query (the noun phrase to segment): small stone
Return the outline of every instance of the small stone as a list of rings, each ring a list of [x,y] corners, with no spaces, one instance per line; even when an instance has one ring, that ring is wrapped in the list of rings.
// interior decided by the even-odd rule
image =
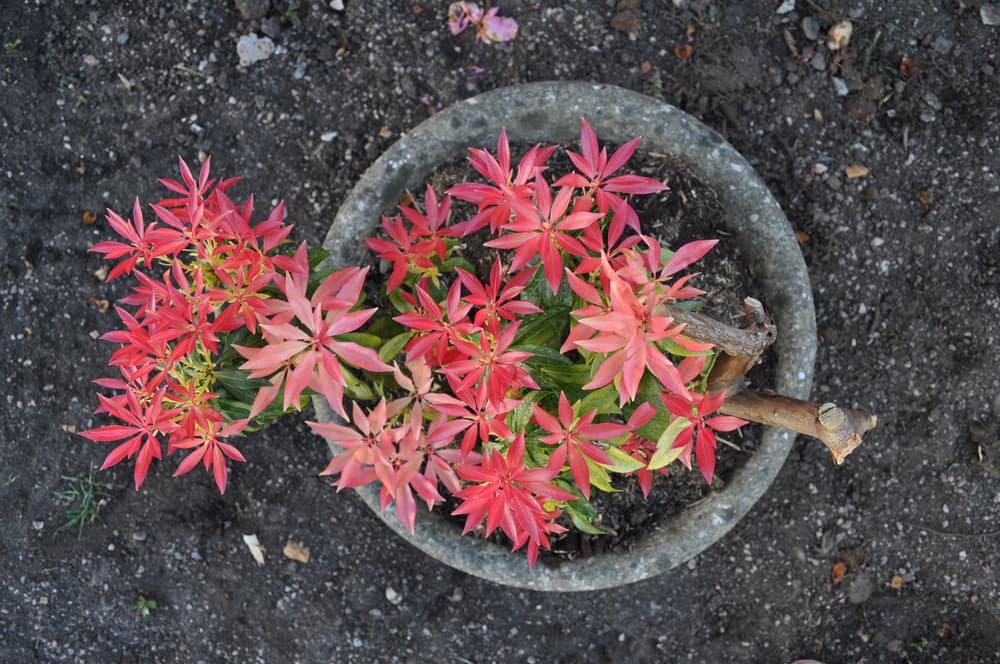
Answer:
[[[345,6],[343,0],[332,0],[330,4],[331,9],[341,12],[345,10]]]
[[[884,245],[885,239],[878,237],[876,237],[871,239],[871,246],[874,248],[878,248]]]
[[[803,32],[806,38],[812,41],[818,40],[819,36],[819,30],[820,28],[817,19],[811,16],[803,18],[801,25]]]
[[[402,595],[390,586],[386,586],[385,595],[387,601],[391,604],[395,605],[399,605],[403,600]]]
[[[784,0],[778,8],[777,7],[776,13],[780,14],[784,14],[792,12],[795,8],[796,2],[795,0]]]
[[[845,20],[835,25],[828,30],[826,43],[829,50],[836,51],[846,47],[850,41],[853,31],[853,24],[849,21]]]
[[[455,587],[452,593],[446,598],[453,603],[457,603],[462,601],[464,597],[464,593],[461,587]]]
[[[116,35],[116,40],[119,45],[123,45],[127,43],[130,37],[128,30],[123,30]]]
[[[140,530],[136,531],[132,534],[132,539],[137,542],[142,542],[147,539],[147,535],[145,531]]]
[[[836,91],[839,96],[847,96],[849,93],[849,89],[847,84],[842,78],[838,77],[830,77],[833,83]]]
[[[943,106],[939,98],[935,94],[931,92],[927,92],[924,97],[925,102],[935,111],[942,111]]]
[[[936,115],[934,111],[930,109],[925,109],[921,111],[919,116],[921,121],[927,123],[933,123],[936,119]]]
[[[242,35],[237,44],[237,51],[240,61],[240,66],[245,67],[268,58],[275,52],[275,45],[271,39],[267,37],[260,38],[256,34]]]
[[[84,65],[88,67],[93,68],[97,67],[101,62],[94,56],[89,54],[84,56],[83,61]]]
[[[33,521],[32,524],[33,529],[38,530],[42,530],[44,527],[44,521]]]
[[[811,66],[815,69],[822,72],[826,70],[827,63],[826,56],[824,51],[817,51],[814,55],[810,62]]]
[[[933,41],[932,47],[935,51],[943,55],[948,55],[954,46],[954,42],[946,37],[940,35]]]
[[[861,572],[852,579],[848,593],[848,599],[851,604],[861,604],[867,601],[871,596],[874,590],[871,577],[867,573]]]
[[[324,142],[328,143],[334,140],[337,136],[339,132],[333,131],[329,131],[331,132],[326,132],[322,134],[320,138]]]
[[[300,80],[304,78],[307,72],[308,67],[308,63],[302,63],[298,64],[293,74],[293,79]]]
[[[822,163],[818,162],[813,164],[812,169],[812,174],[819,176],[824,174],[828,171],[828,167]]]
[[[980,15],[983,25],[994,26],[1000,25],[1000,7],[990,4],[985,4],[980,7]]]
[[[827,185],[834,191],[839,191],[842,186],[842,182],[840,178],[836,175],[831,175],[826,181]]]

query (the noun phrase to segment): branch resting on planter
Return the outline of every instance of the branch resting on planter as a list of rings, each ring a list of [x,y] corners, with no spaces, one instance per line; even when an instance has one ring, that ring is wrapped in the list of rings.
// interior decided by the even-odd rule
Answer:
[[[722,413],[763,424],[776,426],[819,439],[830,450],[836,464],[842,463],[845,457],[861,444],[863,434],[877,426],[877,417],[861,410],[843,409],[832,403],[816,404],[780,395],[761,393],[750,390],[743,390],[727,396],[721,409]]]
[[[780,395],[762,393],[743,388],[743,377],[760,359],[766,348],[776,340],[776,328],[757,299],[747,298],[744,303],[744,328],[736,328],[703,315],[672,307],[664,307],[676,323],[685,323],[684,334],[694,340],[715,345],[720,351],[707,381],[708,391],[713,394],[729,390],[720,412],[744,419],[789,430],[819,439],[830,451],[837,465],[862,443],[863,434],[876,427],[877,417],[864,411],[841,408],[832,403],[817,404]]]

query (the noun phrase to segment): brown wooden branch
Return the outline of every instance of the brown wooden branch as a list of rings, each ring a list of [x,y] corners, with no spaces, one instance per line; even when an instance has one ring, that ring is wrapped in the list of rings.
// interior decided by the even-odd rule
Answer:
[[[743,378],[748,371],[759,362],[764,350],[776,340],[776,328],[765,311],[760,301],[748,297],[744,302],[744,323],[743,330],[749,334],[755,343],[750,353],[736,353],[722,352],[718,354],[707,380],[707,390],[713,395],[723,391],[734,392],[741,388]]]
[[[779,395],[761,393],[750,390],[743,390],[727,397],[721,409],[722,413],[759,423],[789,430],[819,439],[830,450],[836,464],[842,463],[845,457],[861,444],[863,435],[877,425],[877,417],[864,411],[841,408],[831,403],[817,404]]]
[[[726,354],[737,356],[746,356],[759,358],[764,351],[775,339],[776,331],[763,309],[761,303],[752,297],[745,300],[745,313],[749,320],[755,321],[760,317],[760,323],[746,328],[739,328],[721,322],[702,314],[685,310],[671,305],[655,307],[653,314],[658,315],[668,315],[678,324],[684,324],[684,335],[699,342],[710,343]]]
[[[760,359],[764,351],[776,340],[776,328],[759,301],[748,297],[744,303],[744,327],[738,328],[715,320],[707,316],[670,306],[663,306],[654,314],[671,316],[676,324],[684,324],[684,335],[700,342],[713,344],[719,351],[707,381],[708,393],[728,392],[720,412],[747,420],[789,430],[819,439],[830,451],[836,464],[842,463],[845,457],[861,444],[864,433],[876,427],[877,417],[863,411],[841,408],[831,403],[817,404],[779,395],[761,393],[742,388],[744,376]]]

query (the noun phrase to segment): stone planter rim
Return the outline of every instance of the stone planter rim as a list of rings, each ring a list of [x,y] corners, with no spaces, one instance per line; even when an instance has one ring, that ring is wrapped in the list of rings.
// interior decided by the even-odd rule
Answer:
[[[622,143],[638,135],[643,137],[639,148],[681,157],[690,169],[714,187],[726,212],[721,224],[730,232],[751,265],[764,302],[778,327],[774,389],[791,397],[808,398],[811,387],[816,346],[814,306],[805,264],[789,223],[774,198],[746,160],[720,136],[693,117],[661,101],[611,85],[562,81],[521,84],[484,93],[442,110],[403,136],[368,168],[340,208],[324,243],[335,266],[363,264],[364,250],[360,239],[373,233],[382,213],[391,213],[404,190],[415,190],[439,164],[464,154],[469,146],[494,149],[500,128],[506,127],[511,142],[574,143],[578,140],[580,117],[586,117],[602,143]],[[414,534],[400,524],[392,507],[380,514],[378,489],[369,484],[357,493],[400,536],[435,558],[455,568],[500,584],[543,591],[581,591],[607,588],[633,583],[661,573],[690,559],[724,536],[752,507],[776,476],[794,441],[793,433],[766,427],[759,449],[734,475],[727,486],[653,530],[628,552],[597,555],[548,567],[541,561],[529,572],[523,551],[513,552],[492,543],[460,534],[460,529],[438,512],[420,512]],[[335,418],[322,398],[315,401],[318,420]]]

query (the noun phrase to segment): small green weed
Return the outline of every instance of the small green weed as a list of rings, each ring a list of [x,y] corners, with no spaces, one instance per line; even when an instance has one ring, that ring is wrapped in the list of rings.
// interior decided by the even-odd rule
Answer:
[[[299,2],[290,2],[287,7],[287,8],[283,13],[283,18],[290,23],[293,27],[297,27],[300,23],[301,19],[298,13],[301,6]]]
[[[69,485],[65,489],[54,492],[54,498],[66,505],[67,522],[56,530],[56,534],[64,530],[75,527],[78,529],[78,540],[82,538],[82,533],[85,526],[94,523],[101,509],[107,502],[110,497],[110,484],[96,481],[94,477],[95,467],[91,464],[87,475],[65,476],[61,478]]]
[[[5,51],[10,52],[15,50],[23,45],[23,40],[19,38],[15,39],[15,40],[5,43],[4,46]]]
[[[144,595],[139,595],[136,606],[139,613],[142,617],[148,617],[153,610],[157,608],[157,601]]]

